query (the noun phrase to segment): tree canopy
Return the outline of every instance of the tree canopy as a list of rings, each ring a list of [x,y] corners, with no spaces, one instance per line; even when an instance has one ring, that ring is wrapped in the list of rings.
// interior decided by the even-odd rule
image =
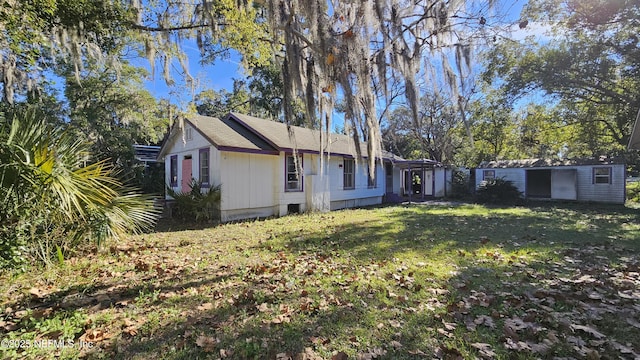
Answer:
[[[569,154],[576,156],[592,156],[621,153],[628,142],[631,123],[637,113],[640,94],[640,52],[637,35],[640,28],[640,4],[636,1],[594,1],[584,2],[569,0],[536,0],[529,3],[524,12],[531,20],[551,24],[549,40],[543,43],[527,40],[521,43],[510,40],[500,41],[489,53],[484,79],[502,87],[506,96],[511,103],[521,99],[558,107],[557,116],[574,129],[576,137],[569,139]]]
[[[339,103],[355,142],[368,141],[370,156],[383,149],[381,123],[391,129],[395,118],[419,146],[427,156],[472,164],[481,159],[520,156],[585,156],[622,152],[638,105],[640,49],[638,39],[640,5],[634,0],[601,1],[533,0],[527,3],[519,19],[504,20],[494,1],[432,1],[416,2],[400,0],[328,1],[223,0],[155,1],[125,0],[105,1],[40,0],[28,2],[9,0],[0,5],[3,33],[0,37],[0,84],[5,102],[53,99],[46,79],[50,73],[64,69],[71,120],[81,124],[78,105],[86,102],[95,84],[94,69],[103,70],[110,81],[122,77],[139,77],[123,59],[133,56],[147,57],[153,75],[160,72],[168,84],[174,83],[174,61],[188,85],[194,81],[187,67],[184,46],[197,45],[201,62],[211,62],[238,51],[250,77],[239,82],[234,90],[204,91],[196,97],[193,108],[205,113],[218,114],[234,109],[287,122],[332,131],[332,114]],[[543,40],[513,40],[504,32],[506,25],[521,29],[536,24],[551,29]],[[121,87],[138,95],[125,100],[139,102],[130,109],[142,109],[152,102],[146,94],[129,88],[126,79]],[[424,126],[425,114],[439,113],[436,120],[428,130]],[[450,142],[436,142],[435,134],[448,134]],[[100,118],[115,113],[106,106]],[[483,86],[475,76],[481,66]],[[562,132],[561,127],[571,127],[570,136]],[[544,127],[544,136],[531,128]],[[465,137],[472,141],[467,145],[458,141]],[[479,50],[486,56],[479,64]]]

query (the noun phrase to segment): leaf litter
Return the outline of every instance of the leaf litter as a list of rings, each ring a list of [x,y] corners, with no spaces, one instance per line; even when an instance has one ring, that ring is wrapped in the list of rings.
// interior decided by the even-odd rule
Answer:
[[[476,356],[484,359],[509,358],[514,353],[529,354],[532,359],[560,353],[569,358],[597,358],[609,353],[624,359],[640,357],[633,334],[640,334],[640,280],[637,254],[611,243],[551,248],[544,256],[526,248],[547,241],[543,235],[510,236],[505,241],[495,234],[470,237],[469,247],[442,254],[450,275],[439,275],[428,257],[370,256],[361,258],[340,239],[340,231],[331,231],[328,239],[297,249],[276,240],[287,236],[281,229],[297,219],[276,219],[275,230],[266,231],[258,224],[224,225],[216,229],[192,233],[187,250],[166,234],[131,237],[126,243],[111,247],[108,253],[73,262],[91,279],[68,287],[62,282],[46,280],[12,287],[4,299],[0,328],[6,334],[25,328],[28,321],[46,320],[63,310],[88,312],[90,323],[81,324],[76,338],[95,343],[100,352],[123,351],[150,340],[165,328],[178,328],[175,336],[186,341],[176,349],[162,347],[159,353],[192,347],[220,358],[243,358],[256,353],[258,357],[304,359],[350,358],[365,359],[412,356],[448,359]],[[228,246],[229,239],[239,242],[238,228],[260,239]],[[299,346],[281,334],[299,327],[303,336]],[[314,219],[321,226],[333,228],[334,214]],[[477,232],[487,226],[470,218],[464,221]],[[310,237],[301,226],[296,232],[295,241]],[[253,332],[265,335],[263,339],[246,341]],[[343,314],[347,320],[331,319],[331,314]],[[111,322],[99,321],[102,316],[116,319]],[[426,336],[416,342],[416,330]],[[628,331],[618,329],[626,324]]]

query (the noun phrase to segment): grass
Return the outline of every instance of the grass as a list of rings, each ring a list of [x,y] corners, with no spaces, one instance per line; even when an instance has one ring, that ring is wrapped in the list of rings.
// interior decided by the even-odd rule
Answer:
[[[497,359],[574,358],[635,358],[640,352],[640,226],[638,210],[623,207],[547,204],[533,207],[487,207],[476,205],[421,205],[372,208],[303,215],[224,225],[207,229],[188,229],[167,224],[155,233],[132,237],[99,253],[66,260],[64,266],[23,273],[1,274],[0,329],[4,345],[16,345],[5,340],[44,341],[45,346],[25,348],[1,347],[2,358],[32,358],[183,359],[212,358],[263,359],[286,358],[493,358]],[[66,341],[64,346],[53,346],[45,340]]]

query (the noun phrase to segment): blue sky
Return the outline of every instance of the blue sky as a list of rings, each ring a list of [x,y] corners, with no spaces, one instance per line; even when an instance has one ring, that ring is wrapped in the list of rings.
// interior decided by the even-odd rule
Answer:
[[[213,64],[199,64],[200,54],[194,42],[185,42],[182,48],[187,53],[190,73],[196,80],[196,86],[192,89],[186,86],[180,65],[175,60],[172,66],[172,73],[176,83],[173,87],[167,86],[162,75],[162,70],[157,67],[155,77],[144,82],[145,87],[158,99],[167,99],[172,103],[184,108],[188,103],[192,101],[195,94],[207,89],[219,90],[223,89],[232,90],[233,78],[244,78],[245,76],[238,54],[234,53],[227,59],[219,59]],[[506,14],[505,20],[517,23],[522,8],[527,0],[502,0],[497,3],[495,10]],[[514,38],[522,38],[527,34],[538,32],[541,29],[536,29],[533,23],[524,31],[519,31],[515,25]],[[145,59],[135,60],[134,64],[140,65],[149,68],[149,63]]]

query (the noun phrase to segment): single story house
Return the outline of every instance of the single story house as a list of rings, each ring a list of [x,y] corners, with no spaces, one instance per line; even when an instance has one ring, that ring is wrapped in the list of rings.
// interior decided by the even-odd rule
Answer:
[[[324,165],[325,176],[321,176],[320,131],[285,124],[236,113],[231,113],[221,119],[196,115],[175,123],[160,150],[159,159],[165,159],[166,186],[178,191],[189,191],[192,178],[201,181],[204,188],[221,184],[221,221],[229,221],[241,219],[283,215],[310,210],[328,210],[380,204],[385,196],[391,198],[405,192],[401,179],[404,172],[398,165],[407,161],[388,152],[383,152],[382,157],[376,161],[375,176],[369,176],[368,160],[357,159],[353,140],[346,135],[329,134],[329,160]],[[361,153],[366,157],[366,143],[361,143]],[[426,190],[434,193],[433,185]],[[431,181],[439,185],[441,179]]]
[[[612,158],[602,157],[598,159],[553,160],[543,159],[505,160],[486,162],[481,164],[475,171],[475,187],[479,187],[483,181],[495,178],[501,178],[511,181],[528,199],[553,199],[601,202],[623,204],[626,197],[626,167],[622,160]]]

